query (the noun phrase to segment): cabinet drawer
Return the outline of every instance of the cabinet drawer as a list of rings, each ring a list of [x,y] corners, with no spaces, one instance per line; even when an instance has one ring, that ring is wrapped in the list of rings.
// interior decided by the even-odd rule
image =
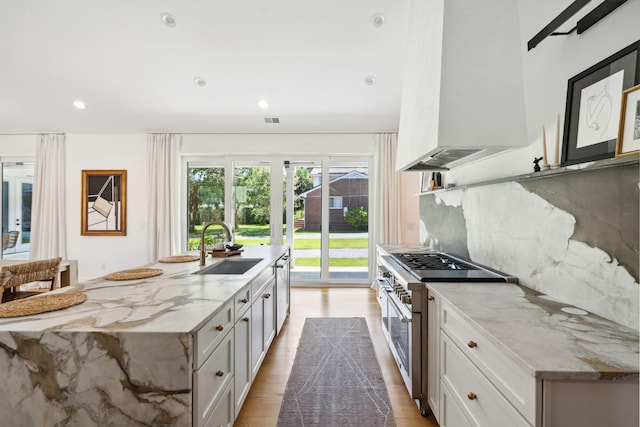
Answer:
[[[530,425],[510,403],[483,375],[478,369],[451,340],[447,335],[443,333],[442,348],[442,369],[441,378],[443,383],[451,392],[451,398],[455,399],[468,419],[473,421],[473,424],[480,426],[491,426],[530,427]]]
[[[489,340],[484,333],[463,318],[447,304],[442,303],[442,329],[459,348],[480,370],[489,380],[529,422],[533,424],[535,419],[536,379],[527,372],[506,354],[506,350],[502,349]]]
[[[263,270],[251,283],[252,301],[256,301],[260,293],[265,286],[271,281],[275,280],[275,273],[273,267],[268,267]]]
[[[442,405],[440,413],[441,414],[437,419],[439,422],[440,427],[472,427],[461,408],[453,397],[451,392],[445,384],[441,384],[440,388],[440,401]]]
[[[234,306],[232,301],[230,301],[222,307],[221,311],[217,314],[201,328],[195,333],[194,356],[194,369],[198,369],[214,350],[217,346],[233,327],[234,317]]]
[[[234,333],[226,335],[210,357],[208,358],[200,369],[194,372],[194,417],[195,425],[202,427],[214,412],[217,404],[227,386],[233,384],[233,355],[234,343],[233,339]],[[233,414],[233,406],[231,410]]]
[[[252,290],[250,285],[247,285],[241,292],[236,295],[234,303],[235,305],[235,317],[236,321],[241,318],[244,313],[249,309],[252,303]]]
[[[234,421],[233,402],[233,392],[232,383],[229,383],[222,392],[220,399],[213,410],[212,414],[206,422],[205,427],[232,427]]]

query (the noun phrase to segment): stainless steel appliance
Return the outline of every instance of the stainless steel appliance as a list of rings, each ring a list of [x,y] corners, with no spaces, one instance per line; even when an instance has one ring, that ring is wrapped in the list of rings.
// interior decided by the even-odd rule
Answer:
[[[289,252],[279,258],[275,263],[276,275],[276,333],[278,336],[290,309],[290,259]]]
[[[423,301],[424,282],[517,282],[517,279],[486,267],[447,253],[423,250],[418,252],[387,253],[379,251],[377,261],[379,290],[378,295],[381,308],[383,330],[409,393],[419,406],[423,415],[427,415],[428,409],[426,396],[427,306]]]

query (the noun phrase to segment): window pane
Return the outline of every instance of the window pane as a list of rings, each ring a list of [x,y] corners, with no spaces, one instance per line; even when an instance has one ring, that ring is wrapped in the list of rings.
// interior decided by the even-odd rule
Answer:
[[[320,162],[306,161],[290,162],[291,176],[293,180],[293,192],[287,200],[293,200],[293,242],[284,241],[292,247],[292,265],[291,275],[293,280],[317,280],[321,278],[321,229],[322,211],[321,207],[322,199],[322,168]]]
[[[225,221],[224,217],[225,175],[223,166],[199,167],[194,167],[188,166],[188,216],[187,220],[188,230],[188,246],[189,250],[197,249],[199,245],[201,232],[203,224],[216,220]],[[205,242],[207,246],[212,246],[217,234],[215,229],[205,237]],[[221,228],[216,230],[221,233]]]
[[[234,166],[233,199],[232,197],[235,229],[235,242],[244,245],[251,245],[270,244],[270,218],[271,190],[270,167],[268,163],[252,162],[253,163],[236,162]]]
[[[330,200],[334,200],[333,205],[329,212],[329,279],[368,279],[368,244],[369,171],[367,162],[343,162],[331,161],[330,166]]]

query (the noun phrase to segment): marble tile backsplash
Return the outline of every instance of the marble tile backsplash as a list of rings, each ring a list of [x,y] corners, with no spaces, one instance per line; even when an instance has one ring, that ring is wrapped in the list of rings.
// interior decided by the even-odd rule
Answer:
[[[639,210],[638,163],[630,165],[553,176],[542,179],[503,182],[462,188],[422,195],[420,199],[421,230],[420,237],[422,243],[433,248],[458,254],[517,277],[521,284],[639,331],[640,297],[638,279],[638,228]]]

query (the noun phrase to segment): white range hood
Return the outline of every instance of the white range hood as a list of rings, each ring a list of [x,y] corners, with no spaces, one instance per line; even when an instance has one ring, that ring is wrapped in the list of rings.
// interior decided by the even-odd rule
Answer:
[[[398,137],[397,170],[446,170],[510,148],[527,145],[522,56],[526,51],[526,44],[521,39],[517,2],[510,0],[457,1],[435,0],[412,0],[410,6],[409,39]]]

